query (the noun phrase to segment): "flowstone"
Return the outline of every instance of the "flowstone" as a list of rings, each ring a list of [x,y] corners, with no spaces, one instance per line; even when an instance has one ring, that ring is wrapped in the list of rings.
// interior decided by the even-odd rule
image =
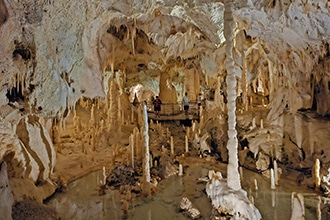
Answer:
[[[244,190],[240,189],[238,190],[234,190],[228,187],[227,180],[225,180],[220,172],[209,171],[209,180],[206,186],[206,191],[212,202],[212,204],[219,214],[220,215],[232,216],[229,219],[240,219],[257,220],[261,219],[261,215],[259,211],[251,202],[248,198],[247,194]]]

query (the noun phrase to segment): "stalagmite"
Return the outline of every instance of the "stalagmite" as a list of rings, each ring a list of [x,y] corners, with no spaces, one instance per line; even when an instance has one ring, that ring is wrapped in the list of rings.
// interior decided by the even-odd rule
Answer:
[[[255,117],[253,117],[252,122],[252,129],[255,128],[256,128],[256,121]]]
[[[275,189],[275,182],[274,171],[271,167],[270,171],[271,185],[271,189]]]
[[[94,109],[95,107],[93,103],[91,109],[90,121],[90,125],[93,126],[95,122],[95,116]]]
[[[140,159],[139,154],[139,147],[138,149],[139,143],[138,144],[139,140],[139,129],[136,127],[135,126],[133,130],[134,146],[134,152],[136,156],[137,160],[139,160]]]
[[[274,165],[274,171],[275,185],[279,185],[278,180],[279,182],[279,178],[278,169],[277,162],[275,159],[273,163]]]
[[[171,155],[174,155],[174,147],[173,136],[171,136],[170,139]]]
[[[102,184],[105,185],[106,183],[106,177],[107,179],[106,172],[104,165],[102,171],[103,169],[103,180]]]
[[[233,60],[233,37],[234,21],[232,13],[233,6],[233,2],[230,0],[225,0],[224,4],[225,8],[224,17],[224,34],[226,41],[226,55],[225,66],[227,71],[226,82],[227,94],[228,124],[228,138],[227,147],[229,156],[227,170],[228,175],[227,179],[228,185],[231,189],[237,190],[241,189],[240,178],[238,168],[238,143],[236,125],[236,67]]]
[[[247,68],[246,51],[243,52],[243,58],[242,56],[243,62],[242,79],[243,83],[242,81],[243,86],[242,91],[242,102],[246,112],[247,110],[248,112],[248,108],[247,93],[248,89],[247,76]]]
[[[260,128],[263,129],[264,127],[263,123],[263,119],[260,119]]]
[[[189,144],[188,141],[188,137],[189,136],[185,135],[185,152],[188,152],[189,151],[188,144]]]
[[[181,176],[183,175],[183,168],[182,164],[179,164],[179,171],[178,175]]]
[[[254,179],[254,189],[257,190],[258,190],[258,188],[257,179]]]
[[[148,122],[147,107],[145,103],[143,105],[143,119],[144,123],[143,130],[143,135],[145,151],[144,160],[144,169],[145,181],[150,183],[150,164],[149,159],[150,161],[149,148],[149,135],[148,133],[149,129]]]
[[[142,112],[143,112],[142,105],[139,105],[138,110],[138,125],[142,127],[144,123],[143,121],[143,117]]]
[[[315,182],[315,186],[317,190],[318,188],[319,190],[321,181],[320,174],[320,162],[318,158],[317,158],[315,162],[314,168]]]
[[[194,121],[192,124],[192,133],[195,133],[196,125],[196,123]]]
[[[131,150],[131,163],[133,170],[134,168],[134,134],[131,134],[129,139]]]
[[[204,119],[204,115],[202,114],[200,115],[199,126],[202,127],[204,126],[204,121],[205,121]]]

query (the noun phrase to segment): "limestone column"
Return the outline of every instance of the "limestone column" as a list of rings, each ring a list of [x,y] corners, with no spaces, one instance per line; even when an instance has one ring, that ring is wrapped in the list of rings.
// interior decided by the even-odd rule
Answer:
[[[227,169],[228,176],[227,178],[228,186],[234,190],[238,190],[242,188],[241,187],[240,178],[238,168],[238,145],[236,125],[236,79],[235,72],[236,68],[233,59],[232,49],[233,47],[232,43],[233,33],[233,28],[234,22],[232,13],[233,3],[231,0],[225,0],[224,5],[225,5],[224,22],[224,33],[226,40],[226,58],[225,65],[227,72],[226,81],[228,101],[227,103],[228,119],[228,139],[227,146],[229,157]]]

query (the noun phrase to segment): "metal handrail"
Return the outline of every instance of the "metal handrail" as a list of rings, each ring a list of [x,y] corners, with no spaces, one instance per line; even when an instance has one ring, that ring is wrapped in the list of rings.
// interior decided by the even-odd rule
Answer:
[[[161,104],[161,108],[160,115],[176,115],[180,114],[184,112],[183,107],[183,103],[181,100],[180,102],[172,103],[163,103]],[[198,106],[197,102],[193,101],[191,102],[189,102],[189,108],[188,113],[191,115],[198,115]],[[154,112],[154,105],[150,100],[149,102],[145,102],[133,103],[136,105],[141,105],[142,103],[146,103],[147,107],[147,110],[149,113]]]

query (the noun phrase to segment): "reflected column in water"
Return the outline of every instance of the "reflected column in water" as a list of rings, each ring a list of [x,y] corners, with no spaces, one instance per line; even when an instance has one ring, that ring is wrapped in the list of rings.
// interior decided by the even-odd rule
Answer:
[[[301,220],[305,219],[305,213],[304,200],[304,196],[300,193],[292,192],[292,195],[291,200],[292,198],[291,205],[291,219],[294,220]]]

